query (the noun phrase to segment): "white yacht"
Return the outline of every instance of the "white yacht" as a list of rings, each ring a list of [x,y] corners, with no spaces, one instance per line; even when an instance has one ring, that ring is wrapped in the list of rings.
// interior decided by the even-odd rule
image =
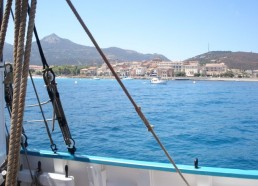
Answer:
[[[167,82],[167,80],[164,80],[157,77],[153,77],[151,80],[151,83],[154,84],[166,84]]]

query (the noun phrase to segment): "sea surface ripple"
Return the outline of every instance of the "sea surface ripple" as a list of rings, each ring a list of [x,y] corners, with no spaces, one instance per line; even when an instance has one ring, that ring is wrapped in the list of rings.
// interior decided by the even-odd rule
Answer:
[[[123,81],[134,99],[152,125],[154,125],[154,129],[168,151],[177,164],[193,165],[194,159],[198,157],[200,166],[248,169],[258,169],[258,82],[197,81],[170,81],[165,85],[154,85],[146,80],[128,80]],[[169,162],[164,154],[137,114],[129,101],[115,80],[100,80],[65,78],[57,78],[59,92],[71,132],[76,144],[77,154],[81,154],[119,158],[160,162]],[[42,119],[39,107],[26,107],[24,128],[28,137],[29,148],[50,150],[50,142],[47,135],[44,123],[40,122],[28,122],[29,120]],[[60,151],[67,151],[57,122],[55,122],[52,138]],[[49,100],[44,84],[42,79],[34,79],[41,102]],[[27,94],[26,106],[37,102],[30,81]],[[42,106],[47,118],[53,118],[51,104]],[[48,125],[52,131],[52,122],[48,122]]]

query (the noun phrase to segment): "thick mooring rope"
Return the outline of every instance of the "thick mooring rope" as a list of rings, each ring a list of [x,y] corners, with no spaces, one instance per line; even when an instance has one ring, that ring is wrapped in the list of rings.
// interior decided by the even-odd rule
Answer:
[[[171,157],[158,137],[153,129],[151,125],[145,116],[142,112],[140,107],[138,107],[136,103],[131,96],[119,77],[118,76],[110,63],[96,41],[91,33],[83,21],[75,8],[70,0],[66,0],[67,3],[71,9],[81,25],[89,37],[99,53],[104,61],[107,65],[116,79],[119,84],[128,98],[131,102],[139,116],[140,117],[147,128],[152,134],[153,136],[156,140],[173,166],[187,186],[191,186],[178,168],[174,161]]]
[[[21,0],[16,0],[15,7],[15,20],[14,17],[13,16],[14,21],[14,47],[13,56],[14,62],[16,62],[17,58],[17,48],[19,37],[19,33],[21,14],[20,16],[21,12]],[[12,16],[14,15],[13,14],[11,10]],[[17,67],[13,67],[17,69]],[[17,63],[13,64],[15,65]]]
[[[10,185],[12,185],[16,184],[16,179],[17,175],[16,171],[18,166],[18,162],[19,156],[16,152],[18,147],[19,149],[20,147],[20,140],[18,135],[17,137],[17,133],[19,132],[20,127],[18,121],[18,120],[20,113],[18,112],[19,108],[20,88],[22,72],[23,59],[24,47],[24,42],[26,23],[26,14],[22,14],[22,10],[23,12],[27,4],[27,0],[22,0],[20,5],[18,5],[22,7],[20,14],[15,14],[15,18],[19,15],[21,20],[20,21],[19,27],[15,29],[19,29],[19,34],[18,41],[17,45],[13,45],[16,49],[16,51],[14,55],[16,54],[14,63],[14,79],[13,98],[12,109],[13,107],[11,118],[11,128],[10,132],[9,151],[8,157],[7,172],[7,176],[6,183],[8,186],[8,184],[10,180]],[[16,5],[17,7],[17,2]],[[10,179],[7,178],[9,177]]]
[[[29,66],[29,62],[31,49],[31,44],[34,25],[36,6],[36,0],[31,0],[31,11],[27,31],[27,36],[26,40],[25,53],[24,50],[24,43],[25,33],[28,2],[27,0],[23,0],[21,1],[17,0],[16,2],[16,6],[15,16],[15,21],[19,26],[16,25],[15,28],[16,28],[15,33],[19,36],[15,35],[15,39],[19,38],[18,39],[14,46],[16,49],[14,55],[15,62],[14,71],[14,84],[13,103],[12,107],[13,107],[11,122],[10,138],[8,159],[7,172],[6,185],[15,186],[17,181],[17,176],[19,164],[20,148],[20,143],[22,128],[23,116],[25,101],[26,89]],[[19,7],[21,7],[21,12],[19,8]],[[21,19],[17,21],[16,19]]]
[[[20,144],[20,138],[18,142],[19,135],[18,137],[16,132],[19,132],[18,120],[19,100],[20,88],[22,69],[22,64],[24,48],[24,41],[26,24],[26,20],[27,10],[25,10],[26,14],[21,15],[21,12],[19,8],[21,6],[24,12],[25,7],[28,8],[24,5],[26,4],[27,6],[27,0],[17,1],[19,0],[16,1],[15,18],[15,24],[19,23],[19,26],[15,25],[15,40],[18,38],[18,41],[14,43],[14,78],[13,99],[12,108],[13,108],[11,116],[11,124],[10,135],[9,148],[8,161],[7,172],[6,185],[15,185],[16,183],[17,175],[17,171],[19,155],[16,154],[17,142]],[[21,18],[20,22],[17,21],[18,18]],[[17,35],[18,32],[18,36]]]
[[[3,49],[5,38],[8,25],[10,14],[12,4],[12,0],[8,0],[6,4],[5,12],[4,15],[1,26],[0,41],[0,55],[1,57],[3,53]]]

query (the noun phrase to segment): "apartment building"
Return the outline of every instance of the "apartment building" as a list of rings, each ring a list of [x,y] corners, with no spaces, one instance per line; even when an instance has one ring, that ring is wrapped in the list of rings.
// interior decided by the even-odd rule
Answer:
[[[187,61],[189,62],[185,62],[184,65],[184,71],[187,77],[193,77],[194,75],[199,73],[200,71],[200,65],[198,61]]]
[[[163,62],[159,62],[157,65],[157,75],[160,77],[164,77],[164,78],[168,77],[172,77],[173,75],[173,71],[172,62],[170,61],[161,61]]]
[[[210,64],[206,64],[205,67],[206,75],[209,76],[217,76],[222,74],[226,72],[227,72],[227,66],[223,63],[212,63]]]
[[[90,68],[85,68],[80,70],[80,74],[87,76],[96,76],[97,74],[98,67],[88,67]]]
[[[173,61],[175,62],[170,62],[172,63],[172,67],[174,71],[174,73],[180,72],[184,72],[184,63],[181,61]]]

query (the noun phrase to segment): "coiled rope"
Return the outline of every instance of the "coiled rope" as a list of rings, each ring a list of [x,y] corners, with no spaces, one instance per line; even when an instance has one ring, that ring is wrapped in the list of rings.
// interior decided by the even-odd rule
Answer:
[[[163,151],[178,173],[187,186],[190,186],[188,182],[183,175],[176,165],[175,163],[167,151],[154,131],[151,125],[145,116],[142,112],[140,107],[138,107],[119,77],[118,76],[110,63],[96,41],[91,33],[83,21],[75,8],[70,0],[66,0],[67,3],[71,9],[81,25],[89,37],[99,53],[104,61],[107,65],[116,79],[119,84],[128,98],[131,102],[139,116],[142,120],[147,128],[152,134],[155,139],[160,146]]]
[[[12,110],[11,123],[10,137],[9,148],[8,160],[7,171],[6,185],[15,186],[17,181],[17,176],[19,164],[20,148],[21,134],[22,130],[23,114],[24,110],[27,81],[31,48],[32,35],[34,26],[35,15],[36,9],[36,0],[31,0],[31,12],[29,18],[26,40],[25,51],[24,53],[24,45],[26,25],[27,10],[28,4],[28,0],[16,0],[15,9],[15,28],[14,51],[14,85]]]

